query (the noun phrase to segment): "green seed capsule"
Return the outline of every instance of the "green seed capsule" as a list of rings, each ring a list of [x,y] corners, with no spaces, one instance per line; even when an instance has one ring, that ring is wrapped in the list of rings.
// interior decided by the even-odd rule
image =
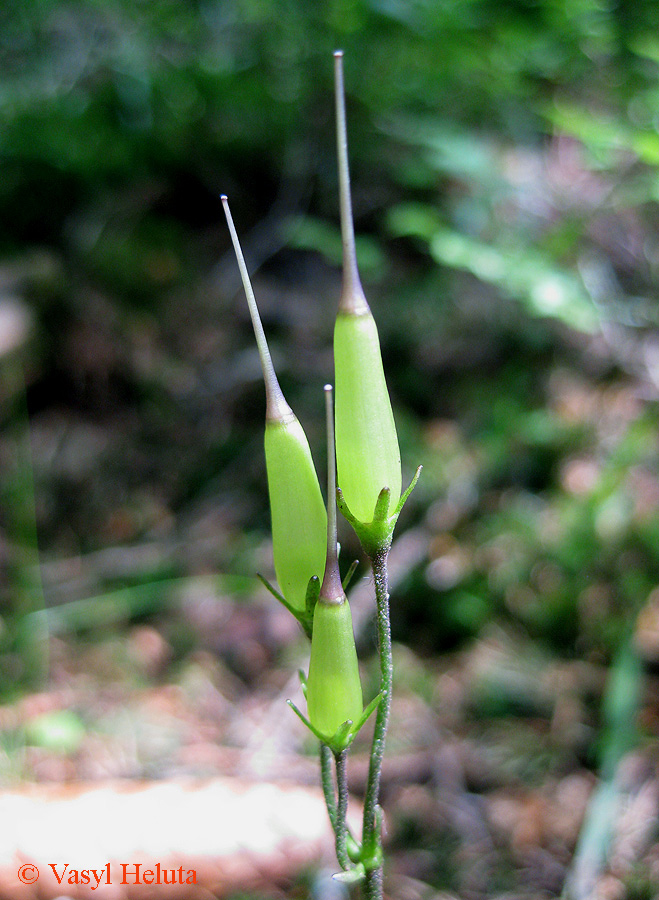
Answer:
[[[357,723],[363,713],[363,701],[350,608],[342,586],[338,563],[337,546],[336,495],[336,476],[331,388],[328,384],[325,388],[328,441],[328,494],[327,555],[323,580],[314,612],[310,664],[307,682],[307,703],[310,723],[323,735],[330,739],[345,721]]]
[[[340,602],[328,603],[320,598],[315,607],[309,673],[307,683],[307,700],[309,720],[321,734],[331,737],[346,720],[357,722],[363,713],[362,691],[359,676],[350,608],[345,595]]]
[[[393,513],[400,497],[402,480],[400,454],[394,420],[384,375],[377,328],[362,289],[357,267],[351,206],[342,65],[342,54],[338,51],[335,55],[335,81],[342,239],[343,243],[343,288],[334,334],[334,351],[336,390],[336,448],[339,486],[350,512],[360,523],[370,523],[373,519],[376,502],[383,488],[390,488],[389,514]]]
[[[385,486],[391,490],[390,511],[396,508],[401,492],[401,462],[395,425],[383,370],[376,324],[370,311],[360,314],[338,312],[334,335],[334,352],[336,387],[336,443],[338,482],[350,511],[359,522],[371,522],[379,493]]]
[[[265,450],[272,528],[274,566],[279,585],[286,600],[297,610],[304,611],[307,586],[311,577],[320,576],[325,564],[325,536],[327,517],[308,443],[299,421],[292,415],[287,419],[266,421]]]
[[[228,205],[227,197],[222,196],[222,200],[244,286],[263,370],[266,394],[265,454],[271,514],[274,564],[278,582],[285,600],[297,612],[304,613],[306,609],[306,594],[310,578],[320,576],[325,564],[327,517],[307,438],[299,422],[286,402],[276,377],[243,255]]]

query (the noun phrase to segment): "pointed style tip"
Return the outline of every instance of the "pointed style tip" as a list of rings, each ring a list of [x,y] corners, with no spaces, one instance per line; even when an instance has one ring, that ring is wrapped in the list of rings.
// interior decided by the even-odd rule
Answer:
[[[246,263],[232,216],[226,195],[221,195],[222,202],[242,281],[252,322],[264,377],[266,396],[266,420],[277,422],[290,421],[293,415],[291,410],[284,397],[278,382],[264,332]]]
[[[350,314],[360,315],[370,312],[361,285],[357,263],[350,184],[344,82],[343,78],[342,51],[335,52],[335,103],[340,215],[343,252],[343,287],[338,311]]]

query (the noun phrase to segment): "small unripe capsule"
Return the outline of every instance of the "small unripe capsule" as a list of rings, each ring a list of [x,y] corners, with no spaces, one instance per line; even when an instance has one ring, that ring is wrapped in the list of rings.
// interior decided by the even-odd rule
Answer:
[[[362,691],[360,682],[350,608],[344,594],[342,600],[331,604],[320,598],[315,606],[309,672],[307,682],[307,700],[309,719],[318,732],[327,737],[333,736],[342,724],[349,720],[357,724],[363,712]]]
[[[265,454],[271,515],[274,565],[279,585],[287,603],[299,614],[305,613],[307,588],[310,578],[320,576],[325,563],[327,516],[308,442],[302,427],[284,397],[276,377],[242,251],[229,208],[227,198],[223,195],[222,200],[247,299],[264,375],[266,396]]]
[[[342,53],[338,51],[335,55],[335,78],[341,221],[343,248],[343,286],[334,335],[334,351],[336,390],[336,444],[338,483],[347,507],[358,522],[369,523],[373,520],[376,503],[383,488],[390,489],[389,514],[393,514],[401,494],[401,463],[397,435],[383,368],[377,328],[362,289],[357,267],[351,206],[342,65]]]
[[[306,696],[310,723],[321,734],[330,739],[347,720],[357,724],[363,714],[363,699],[350,608],[341,582],[337,552],[336,509],[336,478],[331,388],[326,386],[328,438],[328,503],[327,558],[323,580],[314,612],[310,662]]]

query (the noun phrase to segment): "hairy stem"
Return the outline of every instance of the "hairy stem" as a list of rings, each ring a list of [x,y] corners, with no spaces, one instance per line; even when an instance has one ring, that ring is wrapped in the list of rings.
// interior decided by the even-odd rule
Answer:
[[[382,900],[383,894],[383,869],[381,864],[378,868],[367,871],[364,883],[364,893],[366,900]]]
[[[381,773],[391,701],[393,673],[389,603],[387,562],[389,547],[387,546],[373,556],[371,561],[374,577],[376,599],[382,699],[377,709],[363,816],[363,857],[367,872],[366,876],[365,893],[367,900],[382,900],[383,876],[380,819],[378,813]]]
[[[345,870],[351,869],[351,864],[347,850],[347,831],[346,820],[348,801],[347,772],[347,751],[345,750],[335,755],[337,788],[338,801],[335,820],[336,855],[340,865]]]
[[[336,802],[332,768],[332,753],[327,744],[320,742],[320,759],[322,787],[329,818],[333,829],[336,827]]]

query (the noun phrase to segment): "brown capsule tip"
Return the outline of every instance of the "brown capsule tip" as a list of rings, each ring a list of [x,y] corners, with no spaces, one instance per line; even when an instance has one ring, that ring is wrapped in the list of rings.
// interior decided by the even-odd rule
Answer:
[[[285,399],[280,389],[271,389],[268,385],[266,388],[266,422],[285,424],[294,421],[296,417],[291,408]]]
[[[370,308],[364,293],[356,270],[354,270],[351,277],[344,277],[343,287],[339,304],[339,312],[348,315],[360,316],[370,313]]]
[[[347,599],[343,590],[337,558],[335,554],[328,558],[324,575],[319,594],[319,600],[329,604],[339,605]]]
[[[334,581],[330,584],[324,581],[317,602],[325,606],[340,606],[347,602],[347,598],[340,585],[340,580],[338,584]]]

